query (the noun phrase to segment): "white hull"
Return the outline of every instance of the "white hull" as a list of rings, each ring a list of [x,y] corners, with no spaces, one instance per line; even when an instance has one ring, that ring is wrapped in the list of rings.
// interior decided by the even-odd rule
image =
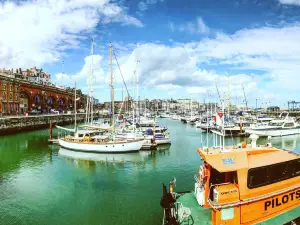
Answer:
[[[155,143],[158,145],[168,144],[172,144],[171,143],[170,139],[155,139]],[[151,140],[146,140],[146,142],[147,144],[151,142]]]
[[[109,153],[117,153],[130,152],[134,152],[139,151],[144,143],[144,140],[140,140],[127,142],[119,143],[105,143],[101,144],[83,143],[77,143],[66,141],[62,139],[59,139],[59,143],[63,148],[77,151],[88,152]]]
[[[170,138],[168,137],[164,138],[156,138],[155,141],[157,145],[168,144],[172,143],[171,142]],[[151,142],[151,139],[154,137],[151,135],[149,136],[147,136],[146,139],[147,142]]]
[[[259,136],[284,136],[291,135],[300,134],[300,128],[295,128],[291,129],[283,129],[265,130],[255,130],[249,129],[245,130],[246,133],[251,134],[255,134]]]

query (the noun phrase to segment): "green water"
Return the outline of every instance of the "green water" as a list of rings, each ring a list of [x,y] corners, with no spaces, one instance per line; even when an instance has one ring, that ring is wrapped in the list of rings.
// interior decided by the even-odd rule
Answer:
[[[48,130],[23,133],[15,135],[0,137],[0,224],[74,224],[87,225],[100,224],[104,225],[123,224],[161,224],[163,213],[159,203],[162,192],[162,182],[169,182],[174,175],[177,180],[176,191],[193,190],[193,177],[200,165],[200,159],[195,150],[200,146],[201,132],[190,125],[168,119],[162,119],[160,123],[168,126],[171,134],[172,144],[170,148],[165,147],[151,155],[144,153],[137,153],[126,155],[110,155],[92,154],[92,155],[64,150],[60,150],[57,146],[48,145]],[[272,140],[273,145],[280,148],[293,149],[299,152],[300,147],[299,136],[284,138],[277,138]],[[227,138],[227,143],[243,140]],[[205,140],[206,135],[202,135]]]

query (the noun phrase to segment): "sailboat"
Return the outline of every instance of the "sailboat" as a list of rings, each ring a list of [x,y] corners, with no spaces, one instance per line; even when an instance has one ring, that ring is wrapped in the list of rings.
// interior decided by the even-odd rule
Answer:
[[[144,139],[137,139],[131,140],[120,138],[116,138],[115,132],[114,113],[114,79],[112,69],[112,45],[110,45],[110,59],[111,81],[111,90],[112,106],[112,110],[111,127],[104,129],[110,133],[104,135],[103,129],[87,130],[85,132],[81,131],[75,131],[73,135],[67,135],[62,138],[58,140],[61,147],[72,150],[79,151],[87,152],[108,153],[114,153],[135,152],[140,150],[145,141]]]

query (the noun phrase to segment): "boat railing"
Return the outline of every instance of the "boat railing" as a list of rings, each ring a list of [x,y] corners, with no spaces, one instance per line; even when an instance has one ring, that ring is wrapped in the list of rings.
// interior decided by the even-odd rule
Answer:
[[[209,198],[208,197],[208,202],[210,206],[214,209],[219,209],[224,208],[233,207],[245,204],[247,204],[269,198],[272,198],[277,195],[283,194],[290,191],[300,188],[300,184],[298,184],[284,189],[266,194],[262,195],[258,197],[254,197],[242,200],[241,202],[241,200],[234,202],[225,203],[221,204],[217,204]],[[212,185],[211,188],[216,186],[227,184],[232,184],[230,183],[222,183],[224,184]],[[209,195],[210,197],[210,193],[211,189],[209,191]]]

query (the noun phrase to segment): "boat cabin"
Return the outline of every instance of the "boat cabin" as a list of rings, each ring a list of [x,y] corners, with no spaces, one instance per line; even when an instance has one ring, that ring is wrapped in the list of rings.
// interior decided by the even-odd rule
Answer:
[[[196,180],[194,193],[199,206],[212,209],[212,224],[225,224],[229,225],[244,224],[254,224],[265,220],[297,207],[300,205],[300,155],[294,152],[282,150],[272,147],[270,143],[264,146],[256,146],[256,141],[250,146],[243,142],[240,146],[226,147],[222,149],[218,148],[197,149],[198,154],[202,157],[203,163],[194,179]]]
[[[66,136],[65,139],[69,141],[78,142],[102,142],[109,141],[109,140],[108,136],[102,135],[106,132],[105,131],[93,130],[80,130],[76,132],[75,132],[74,136]]]

